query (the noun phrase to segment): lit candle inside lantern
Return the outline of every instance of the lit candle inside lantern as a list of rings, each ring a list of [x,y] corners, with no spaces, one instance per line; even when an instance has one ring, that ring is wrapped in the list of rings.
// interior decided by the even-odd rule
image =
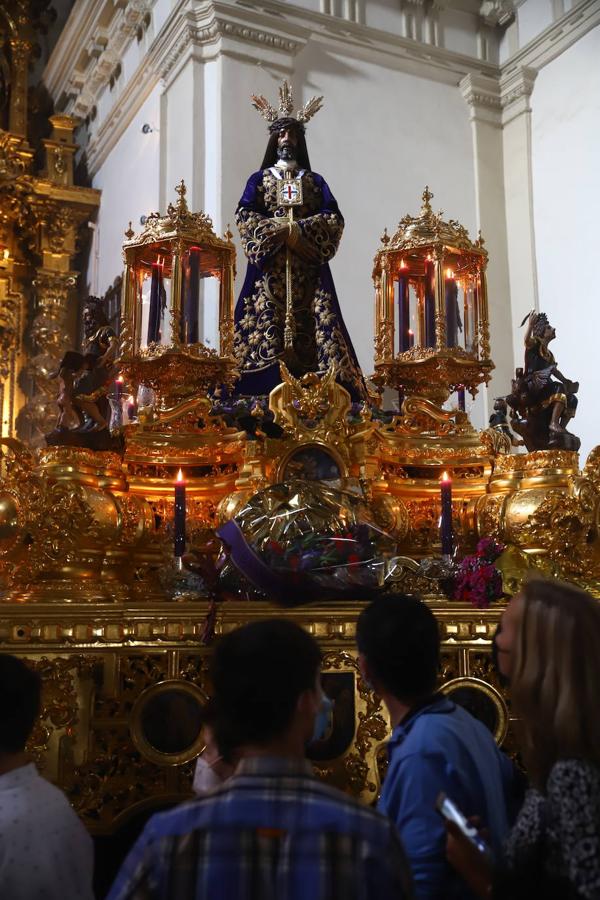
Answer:
[[[447,472],[444,472],[440,480],[441,504],[440,534],[442,555],[445,556],[451,556],[453,552],[452,502],[452,482]]]
[[[465,393],[465,389],[464,385],[460,385],[457,390],[458,408],[461,411],[465,412],[466,410]]]
[[[425,307],[425,347],[432,348],[436,346],[435,326],[435,301],[434,278],[434,264],[430,255],[428,255],[426,260],[425,269],[425,291],[424,295]]]
[[[179,469],[174,488],[174,553],[175,557],[182,557],[185,551],[186,531],[186,487],[182,471],[183,470]]]
[[[166,303],[166,298],[163,280],[163,263],[160,256],[158,262],[152,263],[152,269],[150,299],[147,339],[148,344],[153,343],[159,343],[161,338],[161,323]]]
[[[458,289],[453,270],[449,268],[446,270],[445,291],[446,334],[446,343],[448,347],[453,347],[457,346],[458,340]]]
[[[136,412],[136,404],[133,395],[129,395],[127,402],[127,417],[130,422],[134,420]]]
[[[404,352],[410,348],[410,342],[409,317],[410,313],[409,302],[409,282],[406,262],[403,258],[400,263],[400,270],[398,282],[399,324],[399,351]]]
[[[120,374],[115,380],[115,401],[118,407],[120,405],[122,397],[122,389],[124,381],[123,377]]]
[[[408,347],[409,349],[414,347],[414,333],[412,329],[408,329]]]
[[[199,309],[200,247],[194,246],[189,248],[188,260],[184,270],[184,294],[183,311],[185,344],[197,343],[199,339]]]

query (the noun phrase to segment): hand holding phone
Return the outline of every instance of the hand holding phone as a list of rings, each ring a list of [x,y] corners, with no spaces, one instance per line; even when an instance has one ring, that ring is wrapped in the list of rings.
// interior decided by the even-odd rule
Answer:
[[[460,831],[477,849],[481,853],[491,860],[491,849],[481,836],[476,828],[470,824],[465,816],[458,807],[443,791],[439,793],[436,803],[436,808],[445,819],[454,823]]]

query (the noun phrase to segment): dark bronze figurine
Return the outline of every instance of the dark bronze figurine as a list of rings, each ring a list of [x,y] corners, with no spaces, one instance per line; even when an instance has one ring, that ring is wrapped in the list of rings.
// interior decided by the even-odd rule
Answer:
[[[555,329],[551,326],[545,313],[531,311],[523,322],[529,320],[525,339],[525,367],[517,369],[512,384],[512,393],[505,398],[511,410],[511,428],[522,437],[528,451],[548,449],[579,450],[580,439],[566,430],[566,425],[575,414],[579,384],[568,379],[559,371],[556,361],[548,345],[556,336]]]

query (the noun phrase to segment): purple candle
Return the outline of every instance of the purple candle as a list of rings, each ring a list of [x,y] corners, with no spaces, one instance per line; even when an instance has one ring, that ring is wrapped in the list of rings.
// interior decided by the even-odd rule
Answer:
[[[127,402],[127,417],[130,422],[134,421],[136,414],[136,403],[133,395],[129,395]]]
[[[436,344],[435,321],[435,301],[434,278],[434,264],[429,256],[426,261],[425,270],[425,347],[430,348],[434,348]]]
[[[458,294],[458,288],[452,270],[448,268],[445,283],[446,334],[446,346],[455,348],[458,344],[458,304],[457,300]]]
[[[441,501],[441,513],[440,528],[441,548],[443,556],[451,556],[453,552],[452,502],[452,482],[447,472],[444,472],[440,481]]]
[[[465,412],[466,410],[465,393],[465,389],[464,385],[460,385],[457,390],[458,408],[461,411]]]
[[[182,557],[185,551],[186,531],[186,487],[182,471],[180,468],[174,488],[174,553],[175,557]]]
[[[152,264],[152,269],[150,299],[147,338],[147,343],[159,343],[161,338],[161,333],[160,329],[164,303],[163,302],[164,293],[163,278],[163,267],[161,263],[157,262]]]
[[[410,346],[409,341],[409,285],[407,267],[403,259],[400,265],[400,276],[398,280],[399,323],[399,352],[404,352],[408,350]]]
[[[194,246],[189,249],[188,263],[184,270],[184,302],[183,306],[184,330],[184,339],[186,344],[198,343],[199,338],[199,288],[200,266],[200,247]]]

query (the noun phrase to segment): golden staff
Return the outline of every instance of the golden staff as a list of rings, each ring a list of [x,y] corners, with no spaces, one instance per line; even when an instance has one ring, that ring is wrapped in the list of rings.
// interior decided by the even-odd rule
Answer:
[[[292,350],[296,329],[296,325],[293,313],[293,276],[291,250],[301,235],[300,227],[294,220],[294,207],[302,204],[302,186],[301,177],[293,178],[289,169],[285,174],[284,179],[278,183],[278,200],[281,206],[287,209],[288,239],[286,246],[286,303],[284,325],[284,346],[286,350]]]

